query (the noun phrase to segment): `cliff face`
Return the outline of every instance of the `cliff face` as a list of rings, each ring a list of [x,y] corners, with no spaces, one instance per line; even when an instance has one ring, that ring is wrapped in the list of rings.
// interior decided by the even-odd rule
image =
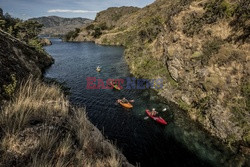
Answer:
[[[44,52],[40,51],[36,51],[35,48],[33,48],[27,45],[15,38],[6,33],[1,30],[0,31],[0,86],[1,84],[0,91],[0,99],[7,98],[8,94],[8,93],[5,87],[9,85],[10,83],[14,82],[12,77],[10,76],[14,76],[15,80],[20,81],[25,78],[26,78],[30,75],[33,75],[35,77],[41,77],[42,75],[42,71],[47,67],[53,63],[53,58]]]
[[[79,28],[83,26],[85,24],[91,23],[92,21],[92,20],[84,18],[64,18],[56,16],[50,16],[46,17],[42,17],[29,19],[39,22],[41,24],[45,25],[44,26],[41,33],[39,34],[44,35],[63,35],[75,29],[75,28]]]
[[[221,0],[217,1],[209,0],[180,0],[176,1],[164,0],[156,0],[154,3],[144,8],[123,16],[116,20],[113,27],[105,28],[95,31],[101,22],[107,22],[105,20],[97,18],[92,25],[84,28],[75,39],[76,41],[87,40],[92,40],[98,43],[108,45],[122,45],[126,47],[125,56],[131,71],[135,76],[149,78],[165,78],[165,83],[164,88],[158,94],[175,103],[188,112],[191,118],[201,123],[205,129],[215,136],[230,144],[238,142],[245,146],[250,146],[250,97],[250,85],[249,81],[250,69],[249,58],[250,60],[250,39],[249,41],[250,17],[249,12],[250,6],[249,1],[245,0],[236,1],[228,0]],[[109,13],[109,9],[105,12],[101,12],[97,17],[104,18],[110,17],[99,15]]]

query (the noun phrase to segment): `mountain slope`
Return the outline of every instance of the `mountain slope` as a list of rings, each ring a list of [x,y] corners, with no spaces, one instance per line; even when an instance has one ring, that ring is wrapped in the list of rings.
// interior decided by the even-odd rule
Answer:
[[[33,20],[39,22],[39,23],[44,25],[44,26],[41,33],[43,35],[63,35],[75,29],[75,28],[79,28],[83,26],[85,24],[92,22],[90,19],[82,18],[64,18],[56,16],[50,16],[46,17],[42,17],[29,19],[29,20]]]
[[[164,87],[158,94],[177,104],[182,108],[187,111],[191,118],[198,122],[208,131],[214,136],[231,145],[239,143],[245,147],[250,147],[250,84],[249,80],[250,72],[250,66],[249,62],[250,56],[250,21],[250,2],[246,0],[235,1],[231,0],[180,0],[176,1],[166,0],[156,0],[153,4],[129,14],[122,16],[117,20],[112,20],[114,27],[102,28],[101,22],[108,22],[105,20],[99,21],[100,13],[92,24],[81,31],[77,37],[73,40],[80,41],[91,40],[97,43],[107,45],[122,45],[126,47],[125,56],[131,71],[136,77],[153,78],[163,78],[165,81]],[[109,13],[109,9],[102,14]]]
[[[6,33],[1,30],[0,31],[0,70],[1,68],[0,75],[0,100],[7,97],[8,95],[7,89],[3,87],[5,86],[3,85],[7,86],[11,83],[12,83],[13,78],[15,78],[14,80],[20,81],[26,78],[30,75],[32,75],[35,77],[41,77],[42,75],[42,71],[47,67],[53,63],[53,58],[44,52],[40,51],[36,51],[36,49],[26,44]],[[20,84],[19,82],[16,84]]]

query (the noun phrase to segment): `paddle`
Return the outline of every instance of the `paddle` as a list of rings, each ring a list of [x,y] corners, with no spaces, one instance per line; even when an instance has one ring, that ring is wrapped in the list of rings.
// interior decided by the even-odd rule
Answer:
[[[166,108],[165,108],[161,111],[166,111],[168,109]]]
[[[147,116],[143,118],[145,119],[143,120],[146,120],[150,117]]]
[[[135,101],[133,100],[129,100],[129,102],[133,103]]]

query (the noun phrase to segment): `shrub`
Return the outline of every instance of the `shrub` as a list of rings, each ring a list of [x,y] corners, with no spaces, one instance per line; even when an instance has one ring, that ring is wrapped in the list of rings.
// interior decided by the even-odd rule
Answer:
[[[218,39],[215,39],[211,41],[207,41],[203,46],[203,53],[201,57],[200,56],[201,60],[201,61],[203,65],[207,65],[212,55],[218,53],[219,50],[221,45],[224,43],[222,40]]]
[[[100,27],[95,27],[94,31],[91,35],[95,38],[99,38],[102,34],[101,29]]]
[[[106,24],[107,23],[102,23],[97,26],[100,27],[101,30],[107,30],[108,28]]]
[[[66,34],[64,38],[67,40],[65,41],[68,41],[77,37],[80,31],[80,30],[81,29],[77,28],[73,31],[71,31]]]
[[[8,95],[10,97],[12,97],[15,91],[17,82],[15,74],[11,74],[11,77],[12,83],[11,83],[8,85],[3,85],[4,90],[7,96]]]
[[[87,26],[86,29],[87,30],[93,30],[95,26],[92,24],[91,24]]]
[[[38,39],[30,39],[29,41],[28,39],[28,44],[33,47],[38,51],[40,52],[44,52],[44,51],[41,44]]]
[[[247,83],[243,85],[241,91],[243,96],[245,97],[246,101],[246,107],[249,112],[250,110],[250,83]]]

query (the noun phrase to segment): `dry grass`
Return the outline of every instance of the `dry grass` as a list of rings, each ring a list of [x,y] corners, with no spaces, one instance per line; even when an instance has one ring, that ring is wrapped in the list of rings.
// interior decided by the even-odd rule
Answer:
[[[28,81],[22,84],[14,99],[3,106],[0,115],[0,166],[49,166],[64,167],[68,166],[115,167],[128,165],[117,149],[105,139],[102,135],[88,120],[84,109],[80,108],[72,108],[67,99],[58,87],[54,85],[47,85],[37,80],[28,79]]]

